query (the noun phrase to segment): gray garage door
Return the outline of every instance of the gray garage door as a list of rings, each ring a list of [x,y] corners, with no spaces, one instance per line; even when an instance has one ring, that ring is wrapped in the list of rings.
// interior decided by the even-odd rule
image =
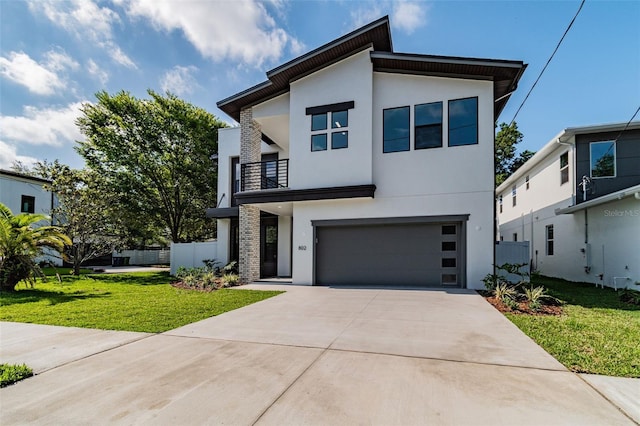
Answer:
[[[316,283],[323,285],[387,285],[410,286],[462,286],[462,252],[460,233],[461,227],[459,223],[436,223],[420,224],[405,224],[326,226],[316,227]]]

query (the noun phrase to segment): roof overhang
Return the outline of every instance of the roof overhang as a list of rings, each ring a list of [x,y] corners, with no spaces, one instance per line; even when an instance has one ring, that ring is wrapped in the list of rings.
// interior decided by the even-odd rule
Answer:
[[[579,211],[614,201],[621,200],[628,197],[634,196],[635,198],[640,200],[640,185],[636,185],[613,193],[572,206],[555,210],[555,215],[566,214],[572,214]]]
[[[506,105],[511,95],[517,88],[518,82],[527,66],[521,61],[500,60],[492,59],[456,57],[385,52],[374,51],[370,54],[374,71],[381,72],[403,73],[408,74],[490,81],[494,81],[494,117],[498,117]]]
[[[3,175],[28,181],[36,182],[40,184],[50,184],[53,182],[50,180],[38,177],[28,175],[21,173],[11,171],[2,169],[0,169],[0,175]]]
[[[296,80],[343,59],[357,52],[371,47],[375,50],[384,51],[392,51],[392,42],[388,15],[339,38],[271,70],[266,73],[268,80],[220,101],[216,104],[219,108],[235,120],[239,121],[240,110],[257,104],[280,95],[288,91],[290,82]]]

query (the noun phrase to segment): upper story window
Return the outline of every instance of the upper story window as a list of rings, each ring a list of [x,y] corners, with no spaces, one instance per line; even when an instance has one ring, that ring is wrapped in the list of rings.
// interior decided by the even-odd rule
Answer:
[[[326,151],[328,148],[328,142],[331,141],[331,149],[340,149],[348,147],[348,141],[349,109],[354,109],[354,101],[340,103],[307,108],[305,113],[311,116],[311,151]]]
[[[513,185],[512,190],[512,206],[514,206],[515,207],[517,203],[516,198],[516,189],[517,191],[516,185]]]
[[[569,171],[568,152],[566,152],[560,156],[560,169],[561,181],[561,185],[569,181]]]
[[[21,213],[31,213],[31,214],[35,213],[35,197],[31,196],[23,195],[21,197]]]
[[[503,211],[503,197],[501,194],[499,197],[499,213],[502,213]]]
[[[383,152],[385,153],[405,151],[409,151],[410,147],[410,106],[394,108],[383,110]]]
[[[442,102],[436,102],[432,103],[422,104],[414,106],[414,118],[415,122],[414,135],[414,149],[421,149],[442,147]]]
[[[591,177],[594,178],[616,177],[616,147],[614,141],[603,141],[601,142],[594,142],[590,143],[590,159]]]
[[[554,254],[554,226],[552,225],[548,225],[545,227],[546,235],[546,255],[550,256]]]
[[[525,179],[526,190],[529,190],[530,186],[530,182],[529,175],[527,175]]]
[[[467,98],[448,101],[448,113],[449,121],[448,125],[449,131],[448,146],[474,145],[478,143],[478,97]]]

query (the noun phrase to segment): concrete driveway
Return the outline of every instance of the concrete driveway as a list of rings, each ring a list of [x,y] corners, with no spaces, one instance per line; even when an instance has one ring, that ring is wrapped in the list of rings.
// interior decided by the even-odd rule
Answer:
[[[385,425],[416,424],[572,424],[634,424],[627,416],[574,373],[569,372],[472,291],[360,289],[318,287],[276,286],[288,290],[285,294],[231,312],[158,335],[129,335],[90,356],[70,353],[70,358],[30,379],[0,390],[0,421],[3,425],[29,423],[52,424],[150,423],[155,424],[381,424]],[[11,346],[14,355],[20,350],[16,338],[4,338],[15,324],[2,323],[2,347]],[[37,349],[25,344],[24,356]],[[248,288],[275,288],[267,285],[253,285]]]

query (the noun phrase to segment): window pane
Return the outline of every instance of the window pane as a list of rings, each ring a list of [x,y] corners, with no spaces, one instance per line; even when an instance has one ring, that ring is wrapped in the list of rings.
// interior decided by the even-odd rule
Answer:
[[[319,114],[313,114],[312,117],[312,122],[311,129],[312,131],[323,130],[327,129],[327,115],[326,113],[323,113]]]
[[[442,235],[455,235],[456,233],[456,225],[443,225],[442,228]]]
[[[453,284],[457,284],[457,275],[455,274],[442,274],[442,284],[449,284],[449,285]]]
[[[613,141],[607,142],[595,142],[590,144],[591,152],[591,177],[611,177],[615,176],[615,145]]]
[[[409,118],[409,107],[401,107],[392,109],[384,110],[383,115],[383,152],[387,153],[389,152],[408,151],[410,147],[410,134],[409,127],[410,123]]]
[[[569,181],[569,172],[568,168],[565,168],[561,170],[561,184],[563,184]]]
[[[560,158],[560,167],[562,168],[568,165],[568,154],[566,153],[564,154],[562,154]]]
[[[468,99],[453,100],[449,101],[449,146],[455,146],[477,144],[478,118],[478,111],[477,98],[466,98]]]
[[[442,266],[443,268],[448,267],[456,267],[456,258],[443,258],[442,261]]]
[[[332,112],[331,117],[332,117],[331,122],[331,127],[334,128],[341,128],[348,127],[348,111],[335,111],[337,112]]]
[[[331,136],[331,148],[334,149],[347,148],[348,146],[348,132],[334,132]]]
[[[554,233],[553,226],[547,226],[547,238],[548,240],[552,240],[554,237]]]
[[[442,251],[455,251],[456,249],[456,242],[454,241],[445,241],[443,242],[442,243]]]
[[[423,104],[415,106],[415,149],[433,148],[442,146],[442,102]]]
[[[31,196],[22,195],[21,198],[21,213],[35,213],[35,197]]]
[[[548,241],[547,244],[547,255],[553,255],[554,253],[554,248],[553,241]]]
[[[319,151],[326,150],[327,148],[327,135],[325,134],[320,134],[316,135],[312,135],[311,140],[311,150],[314,151]]]

